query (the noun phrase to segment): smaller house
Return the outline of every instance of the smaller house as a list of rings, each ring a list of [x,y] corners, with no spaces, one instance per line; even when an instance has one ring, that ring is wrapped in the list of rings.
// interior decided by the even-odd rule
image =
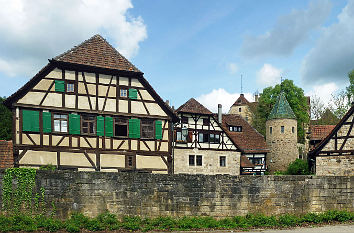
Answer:
[[[312,170],[316,172],[316,175],[335,176],[354,176],[354,133],[353,129],[354,123],[354,104],[336,126],[332,130],[313,150],[309,152],[308,157],[309,163]]]
[[[267,154],[269,151],[264,137],[245,120],[244,118],[237,114],[223,114],[223,123],[222,125],[224,129],[228,134],[233,142],[238,146],[242,152],[241,159],[241,163],[240,174],[242,175],[255,174],[259,175],[264,174],[267,168],[266,159]]]
[[[309,140],[310,150],[314,149],[322,140],[326,138],[329,134],[335,127],[335,125],[313,125],[311,126],[310,127],[310,136]]]

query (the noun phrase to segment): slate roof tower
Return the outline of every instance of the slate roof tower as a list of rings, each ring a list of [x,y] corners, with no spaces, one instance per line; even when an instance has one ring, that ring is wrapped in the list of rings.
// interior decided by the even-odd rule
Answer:
[[[284,171],[291,162],[298,158],[297,137],[297,122],[296,117],[287,100],[284,92],[281,92],[271,112],[268,117],[266,124],[266,139],[270,152],[267,157],[268,170],[272,173],[275,171]]]

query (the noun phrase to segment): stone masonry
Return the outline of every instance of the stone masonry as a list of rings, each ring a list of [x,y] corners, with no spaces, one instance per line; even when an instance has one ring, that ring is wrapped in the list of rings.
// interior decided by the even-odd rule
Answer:
[[[286,170],[288,165],[299,157],[299,154],[297,144],[297,121],[294,119],[275,119],[266,121],[266,139],[269,150],[270,148],[270,153],[267,154],[267,162],[269,170],[272,174],[275,171],[282,171]],[[281,127],[284,126],[284,133],[281,132]],[[270,133],[270,126],[272,129],[272,133]]]
[[[354,156],[350,155],[346,155],[348,156],[330,156],[316,157],[316,175],[323,176],[354,176]]]
[[[66,171],[37,171],[36,188],[44,187],[45,191],[45,196],[47,203],[55,203],[58,218],[66,218],[73,211],[79,211],[89,216],[94,216],[107,210],[121,217],[125,215],[138,215],[144,217],[171,216],[177,217],[186,216],[206,216],[221,217],[243,215],[250,213],[262,213],[268,215],[274,215],[287,213],[300,214],[311,212],[320,212],[335,209],[354,211],[354,176],[340,177],[329,176],[325,177],[307,176],[253,176],[207,175],[174,175],[131,173],[74,172]],[[0,170],[0,183],[4,174],[4,170]]]
[[[13,152],[13,146],[12,141],[2,141],[1,139],[0,144],[0,169],[2,168],[6,168],[13,167],[14,163]]]

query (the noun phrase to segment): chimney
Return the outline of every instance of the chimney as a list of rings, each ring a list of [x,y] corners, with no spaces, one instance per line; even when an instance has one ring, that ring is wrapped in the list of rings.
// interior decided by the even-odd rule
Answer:
[[[222,123],[222,105],[220,104],[218,104],[218,121],[221,125]]]
[[[169,105],[169,100],[167,100],[165,101],[166,105],[170,106]]]
[[[255,102],[258,102],[258,98],[259,98],[258,94],[255,94]]]
[[[240,94],[240,96],[244,97],[244,94]]]

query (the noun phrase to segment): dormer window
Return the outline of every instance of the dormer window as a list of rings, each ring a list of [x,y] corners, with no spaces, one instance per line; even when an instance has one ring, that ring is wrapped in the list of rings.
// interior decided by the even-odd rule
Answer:
[[[242,132],[242,126],[229,126],[229,131],[236,132]]]

